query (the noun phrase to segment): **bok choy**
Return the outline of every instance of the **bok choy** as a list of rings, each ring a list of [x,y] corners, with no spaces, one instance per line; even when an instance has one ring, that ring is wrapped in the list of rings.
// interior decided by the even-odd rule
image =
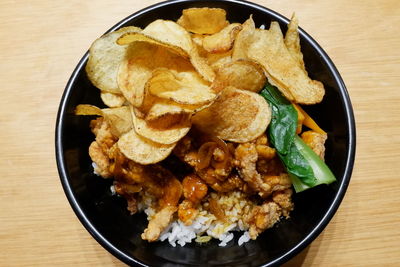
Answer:
[[[294,107],[280,92],[277,88],[267,83],[264,88],[260,93],[267,101],[270,105],[272,110],[272,118],[268,130],[268,135],[272,145],[275,147],[280,158],[287,170],[291,179],[296,192],[300,192],[321,184],[329,184],[336,181],[335,177],[328,167],[311,148],[306,145],[300,137],[296,134],[298,114]]]

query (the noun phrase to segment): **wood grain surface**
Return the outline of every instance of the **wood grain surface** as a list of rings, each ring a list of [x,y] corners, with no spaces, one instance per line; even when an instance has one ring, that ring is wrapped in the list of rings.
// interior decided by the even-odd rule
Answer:
[[[76,0],[64,1],[41,0],[21,1],[1,0],[0,5],[0,160],[0,266],[125,266],[106,251],[91,237],[78,220],[70,207],[62,189],[56,167],[54,145],[54,134],[57,109],[66,83],[74,68],[93,40],[117,22],[134,12],[158,1],[99,0],[95,1]],[[265,1],[255,1],[288,17],[295,11],[300,20],[300,24],[328,53],[338,68],[347,86],[354,108],[357,126],[357,148],[355,168],[347,193],[338,211],[329,225],[313,243],[284,266],[400,266],[400,173],[399,169],[400,148],[400,0],[377,0],[352,1],[345,0]]]

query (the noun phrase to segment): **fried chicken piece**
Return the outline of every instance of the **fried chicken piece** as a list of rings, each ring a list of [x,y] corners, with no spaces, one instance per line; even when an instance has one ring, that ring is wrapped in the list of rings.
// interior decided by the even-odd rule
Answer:
[[[192,202],[188,200],[184,200],[179,204],[178,209],[178,218],[186,225],[191,225],[197,216],[199,212],[196,206],[198,206]]]
[[[106,120],[105,120],[101,117],[91,121],[90,126],[92,130],[96,137],[95,139],[103,151],[107,154],[109,149],[116,143],[117,139],[112,133],[109,125]]]
[[[293,193],[293,189],[289,188],[281,191],[275,191],[272,196],[272,200],[276,203],[281,207],[283,216],[284,216],[289,219],[289,215],[292,210],[293,210],[294,206],[291,197]]]
[[[96,141],[93,141],[89,147],[89,155],[91,159],[96,165],[94,168],[94,172],[103,177],[104,178],[110,178],[111,174],[109,170],[110,163],[109,159],[100,146]]]
[[[109,154],[108,156],[109,151],[116,141],[116,139],[111,133],[110,127],[106,121],[101,117],[91,121],[90,125],[92,130],[96,137],[95,141],[93,141],[89,147],[89,155],[94,163],[96,164],[94,171],[100,175],[105,178],[111,177],[111,174],[109,170],[110,165]]]
[[[276,150],[273,148],[266,145],[256,145],[256,149],[258,154],[258,158],[263,159],[269,160],[275,157],[276,155]]]
[[[142,239],[151,242],[157,241],[160,235],[171,222],[173,218],[173,216],[177,209],[177,207],[171,206],[166,206],[156,213],[152,219],[149,222],[148,226],[141,235]]]
[[[292,184],[288,174],[286,173],[282,173],[279,175],[264,175],[263,178],[264,182],[268,184],[270,188],[269,194],[275,191],[284,190],[291,187]]]
[[[323,160],[324,160],[325,152],[325,148],[324,144],[327,139],[327,134],[323,134],[315,132],[316,131],[311,131],[302,132],[301,137],[306,144]]]
[[[200,202],[207,194],[208,189],[206,184],[196,175],[192,174],[185,177],[182,182],[183,192],[184,197],[188,200],[193,203],[200,203]]]
[[[268,145],[268,139],[265,133],[263,134],[256,139],[255,142],[256,145]]]
[[[282,163],[280,159],[277,157],[275,157],[269,160],[265,159],[259,159],[257,162],[257,170],[260,174],[265,175],[279,175],[284,172],[285,172],[285,168]]]
[[[260,233],[267,229],[271,227],[277,222],[278,222],[282,213],[280,206],[274,202],[269,201],[259,206],[255,206],[246,221],[250,226],[249,230],[250,238],[254,241]]]
[[[135,214],[138,210],[137,204],[136,193],[140,192],[142,189],[142,187],[136,184],[128,184],[118,181],[114,181],[114,188],[117,194],[121,195],[122,196],[126,199],[127,203],[127,208],[130,212],[131,214]]]
[[[192,174],[185,177],[182,182],[183,194],[185,199],[179,206],[178,211],[178,215],[179,219],[187,225],[191,225],[198,214],[197,206],[206,195],[207,195],[208,189],[207,185],[195,174]]]
[[[270,186],[262,180],[262,176],[258,172],[256,168],[256,163],[258,159],[258,154],[256,149],[256,145],[252,143],[244,143],[239,145],[238,145],[235,151],[235,164],[239,173],[240,177],[246,182],[247,182],[252,189],[258,192],[261,196],[265,196],[269,195],[270,191]]]

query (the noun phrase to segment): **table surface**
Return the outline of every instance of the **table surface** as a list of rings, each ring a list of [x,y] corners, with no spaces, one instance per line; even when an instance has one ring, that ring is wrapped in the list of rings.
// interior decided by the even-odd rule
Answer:
[[[57,108],[66,83],[72,71],[93,40],[117,22],[134,12],[158,1],[113,1],[109,0],[87,1],[78,0],[64,1],[41,0],[23,1],[1,0],[0,5],[0,87],[0,266],[66,265],[93,266],[125,266],[121,262],[106,251],[91,237],[78,220],[70,207],[62,189],[56,167],[54,145],[54,133]],[[337,213],[323,232],[310,246],[289,262],[286,266],[375,265],[400,265],[400,175],[396,168],[400,158],[400,12],[400,0],[377,0],[351,1],[346,0],[268,1],[254,1],[289,17],[295,11],[300,20],[300,26],[313,36],[330,56],[341,73],[349,92],[355,112],[357,132],[357,147],[355,167],[348,191]]]

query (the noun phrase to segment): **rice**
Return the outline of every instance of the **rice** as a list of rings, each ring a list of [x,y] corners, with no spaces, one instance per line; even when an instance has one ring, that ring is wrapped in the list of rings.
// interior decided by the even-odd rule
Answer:
[[[171,246],[176,247],[177,245],[182,246],[194,240],[199,243],[208,242],[212,237],[220,241],[219,246],[225,246],[234,239],[234,232],[241,231],[245,232],[238,238],[238,245],[241,245],[251,240],[248,232],[249,226],[245,223],[244,218],[250,211],[253,203],[245,198],[241,192],[234,192],[222,194],[211,193],[209,197],[214,199],[224,208],[225,216],[225,221],[218,220],[207,208],[209,205],[208,201],[203,202],[198,209],[199,213],[191,225],[186,225],[178,219],[174,220],[161,234],[159,240],[162,241],[168,241]],[[145,193],[141,195],[141,200],[138,205],[138,209],[145,212],[148,220],[152,219],[156,211],[152,203],[156,203],[155,199]]]

